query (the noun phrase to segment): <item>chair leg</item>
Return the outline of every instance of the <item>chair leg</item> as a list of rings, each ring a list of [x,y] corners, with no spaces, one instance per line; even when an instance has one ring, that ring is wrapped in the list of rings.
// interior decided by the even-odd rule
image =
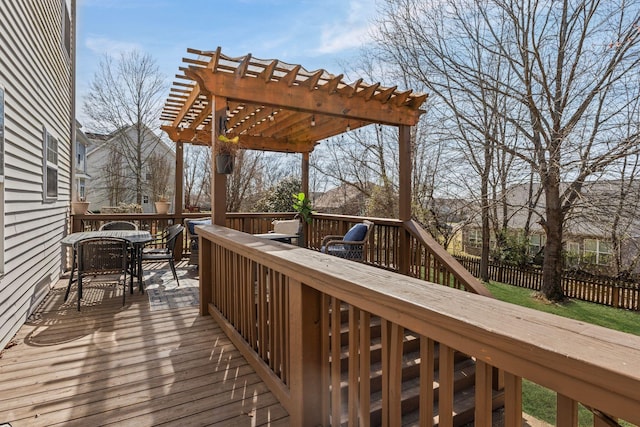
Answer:
[[[77,282],[77,310],[80,311],[80,304],[82,296],[82,276],[79,272]]]
[[[70,276],[64,299],[64,302],[66,302],[68,298],[70,291],[71,286],[73,281],[73,276],[74,270],[72,269]]]
[[[175,266],[174,261],[173,259],[169,259],[169,263],[173,274],[174,280],[176,280],[177,284],[178,287],[179,285],[179,283],[177,274]]]
[[[64,302],[66,302],[68,298],[73,280],[74,274],[76,267],[75,263],[76,263],[75,251],[72,257],[72,267],[68,284],[65,295]]]

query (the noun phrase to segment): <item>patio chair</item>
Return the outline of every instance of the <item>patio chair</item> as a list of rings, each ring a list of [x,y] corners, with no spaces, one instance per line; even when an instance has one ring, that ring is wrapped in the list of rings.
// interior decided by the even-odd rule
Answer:
[[[355,225],[344,235],[329,235],[324,237],[322,243],[321,252],[343,258],[362,262],[364,259],[365,250],[373,225],[372,221],[364,220],[363,222]]]
[[[179,283],[174,260],[174,250],[177,240],[182,234],[184,227],[180,224],[174,224],[166,228],[160,239],[149,242],[157,244],[159,242],[164,246],[161,248],[144,248],[141,255],[141,261],[167,261],[169,264],[173,274],[173,276],[179,287]],[[139,272],[139,277],[141,280],[142,271]]]
[[[75,245],[74,250],[76,254],[77,270],[77,287],[78,291],[77,303],[79,312],[83,291],[83,280],[86,276],[107,275],[118,275],[118,283],[122,277],[123,291],[123,306],[125,302],[127,275],[130,250],[129,242],[125,239],[113,237],[102,237],[79,240]],[[69,283],[65,300],[66,301],[71,283]]]
[[[188,264],[197,266],[199,263],[199,258],[198,237],[195,231],[195,226],[200,225],[211,225],[211,217],[202,217],[204,218],[189,219],[185,219],[185,227],[187,231],[187,237],[190,250],[190,256],[188,262]]]
[[[101,225],[99,229],[100,231],[109,230],[138,230],[138,226],[132,222],[122,221],[111,221],[113,222],[108,222]]]
[[[273,229],[269,233],[301,236],[302,225],[301,221],[297,218],[289,220],[276,220],[272,221]],[[286,238],[282,240],[287,243],[298,244],[298,238]]]

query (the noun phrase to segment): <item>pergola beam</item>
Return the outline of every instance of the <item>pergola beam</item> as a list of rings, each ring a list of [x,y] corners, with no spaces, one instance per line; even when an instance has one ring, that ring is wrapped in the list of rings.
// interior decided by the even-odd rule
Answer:
[[[335,93],[326,93],[322,91],[310,91],[306,88],[299,85],[289,85],[289,81],[272,81],[265,82],[258,79],[245,77],[239,78],[233,74],[222,72],[211,72],[211,70],[194,67],[185,70],[185,74],[199,83],[204,90],[232,100],[250,103],[275,106],[293,111],[373,122],[389,125],[415,125],[420,117],[421,111],[392,101],[384,102],[374,99],[367,101],[359,97],[352,96],[351,91],[345,96]],[[402,94],[402,102],[406,101],[410,93]]]

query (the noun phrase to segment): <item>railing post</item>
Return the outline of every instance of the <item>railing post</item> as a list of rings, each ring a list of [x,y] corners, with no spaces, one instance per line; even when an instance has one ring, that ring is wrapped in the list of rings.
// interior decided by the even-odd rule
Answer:
[[[321,401],[328,398],[328,390],[322,390],[322,380],[321,376],[323,360],[323,355],[328,358],[328,354],[323,354],[321,330],[321,300],[322,294],[318,291],[305,285],[298,281],[289,279],[289,318],[290,340],[290,358],[291,380],[290,384],[291,408],[290,414],[291,425],[298,426],[314,426],[321,425],[323,421],[322,406]]]
[[[208,305],[212,300],[213,272],[212,245],[214,244],[209,240],[199,236],[198,242],[199,252],[199,288],[200,310],[200,314],[204,316],[209,314],[209,310]]]

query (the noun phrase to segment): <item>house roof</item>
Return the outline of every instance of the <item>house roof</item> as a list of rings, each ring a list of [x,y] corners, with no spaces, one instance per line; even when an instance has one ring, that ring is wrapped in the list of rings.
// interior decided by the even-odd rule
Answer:
[[[251,54],[235,58],[223,55],[219,46],[215,51],[186,50],[192,57],[182,59],[185,65],[181,67],[162,112],[163,130],[176,142],[210,145],[212,138],[212,114],[216,97],[226,100],[224,105],[215,106],[218,116],[227,118],[218,125],[217,132],[232,137],[238,136],[242,148],[287,152],[311,152],[318,141],[373,123],[392,125],[415,125],[423,112],[420,107],[426,99],[427,94],[414,94],[411,90],[401,91],[395,87],[384,87],[379,83],[367,84],[360,79],[352,83],[345,82],[342,75],[333,75],[324,70],[307,71],[300,65],[292,65],[276,59],[268,60],[253,58]]]
[[[614,214],[621,200],[620,195],[620,180],[603,180],[601,181],[584,183],[580,199],[574,203],[573,207],[565,219],[564,233],[568,236],[589,236],[603,238],[609,238],[615,217]],[[640,219],[637,214],[640,209],[640,182],[632,185],[627,184],[627,190],[629,194],[622,205],[617,220],[620,234],[629,237],[640,237]],[[529,184],[519,184],[510,187],[503,196],[507,202],[510,228],[519,229],[524,228],[529,212],[528,206],[529,198]],[[538,220],[544,216],[545,204],[543,193],[536,205],[532,207],[534,212],[530,224],[532,232],[539,233],[544,232]],[[534,183],[532,191],[534,195],[540,188],[540,183]],[[567,183],[561,183],[561,191],[566,191]]]

